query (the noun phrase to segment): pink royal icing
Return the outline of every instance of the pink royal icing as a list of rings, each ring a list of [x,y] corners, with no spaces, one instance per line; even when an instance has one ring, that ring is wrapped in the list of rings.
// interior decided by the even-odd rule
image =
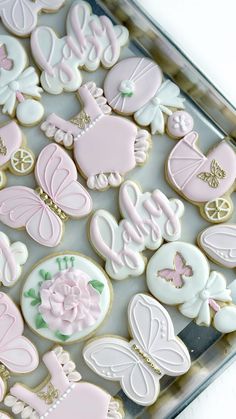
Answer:
[[[183,137],[193,130],[194,125],[194,121],[192,117],[188,112],[184,111],[180,110],[182,111],[177,111],[173,113],[168,117],[167,122],[167,132],[173,137],[178,139]]]
[[[19,127],[15,121],[10,121],[12,122],[8,123],[0,128],[0,139],[1,143],[0,152],[0,166],[2,166],[9,162],[10,159],[13,153],[19,149],[22,144],[22,133]]]

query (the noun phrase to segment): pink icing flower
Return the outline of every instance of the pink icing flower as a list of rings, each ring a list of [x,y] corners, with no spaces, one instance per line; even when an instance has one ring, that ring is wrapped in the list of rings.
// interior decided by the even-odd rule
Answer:
[[[54,276],[52,280],[45,281],[41,286],[40,291],[41,303],[38,309],[47,325],[50,330],[55,331],[68,336],[81,331],[94,324],[98,318],[101,312],[100,305],[100,293],[88,282],[92,279],[87,274],[77,269],[72,268],[61,272],[60,272]]]

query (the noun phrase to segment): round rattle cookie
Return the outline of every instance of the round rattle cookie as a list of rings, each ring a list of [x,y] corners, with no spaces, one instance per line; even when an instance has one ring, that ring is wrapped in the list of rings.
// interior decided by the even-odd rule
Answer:
[[[36,99],[40,99],[42,90],[42,88],[38,86],[39,80],[37,73],[33,67],[27,67],[28,59],[26,52],[19,41],[12,36],[0,35],[0,58],[1,62],[0,67],[0,103],[2,107],[2,112],[11,116],[12,117],[16,116],[21,125],[30,126],[37,124],[42,118],[44,113],[44,109],[41,103]]]
[[[194,121],[193,118],[188,112],[181,110],[182,111],[177,111],[173,113],[168,117],[166,126],[167,132],[169,136],[175,139],[179,139],[183,137],[193,130],[194,125]]]
[[[55,342],[61,342],[72,343],[83,340],[95,332],[97,328],[101,325],[107,315],[111,305],[112,299],[112,289],[108,278],[103,270],[90,259],[77,253],[72,252],[51,255],[47,258],[40,261],[38,263],[27,276],[23,289],[21,304],[22,312],[27,323],[32,330],[41,336]]]
[[[136,294],[130,301],[128,309],[128,320],[131,337],[130,341],[118,336],[104,336],[94,339],[86,345],[83,352],[84,360],[92,370],[100,376],[108,380],[115,381],[119,381],[123,391],[130,399],[136,403],[144,406],[148,406],[154,403],[158,396],[160,389],[160,380],[164,375],[179,376],[187,372],[191,364],[190,356],[186,347],[180,339],[175,336],[172,321],[166,309],[153,298],[145,294]]]
[[[124,418],[123,405],[119,399],[114,398],[108,393],[99,387],[91,383],[83,381],[80,373],[76,369],[76,365],[71,359],[69,353],[64,350],[61,346],[56,346],[54,349],[44,354],[42,360],[48,371],[48,376],[36,387],[32,389],[27,387],[23,384],[17,383],[10,389],[10,393],[5,397],[4,404],[11,409],[14,414],[21,414],[21,418],[44,419],[63,419],[68,416],[71,419],[120,419]]]
[[[0,284],[6,287],[11,287],[17,282],[21,275],[22,271],[22,267],[26,262],[28,258],[28,252],[27,248],[25,244],[21,242],[15,242],[11,244],[8,236],[4,233],[0,231]]]

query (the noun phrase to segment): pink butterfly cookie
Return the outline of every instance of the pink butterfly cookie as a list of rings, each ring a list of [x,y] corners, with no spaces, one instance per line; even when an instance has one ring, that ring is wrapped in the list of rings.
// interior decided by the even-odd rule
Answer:
[[[0,68],[4,69],[4,70],[8,71],[12,68],[13,64],[13,60],[9,58],[8,59],[7,52],[5,44],[4,44],[0,46]]]
[[[192,267],[187,265],[185,260],[181,254],[181,253],[178,252],[175,254],[173,266],[174,264],[174,269],[168,269],[168,268],[158,271],[158,275],[168,281],[172,281],[175,287],[180,288],[182,287],[183,283],[183,276],[191,277],[193,274]]]
[[[79,218],[88,214],[92,208],[92,201],[90,196],[80,183],[77,180],[77,172],[73,162],[65,151],[59,146],[55,144],[50,144],[43,149],[39,155],[35,169],[35,177],[39,186],[36,190],[23,186],[14,186],[3,189],[0,193],[0,221],[12,228],[25,228],[30,237],[40,244],[45,246],[52,247],[57,246],[61,239],[63,232],[63,223],[69,216],[73,218]]]

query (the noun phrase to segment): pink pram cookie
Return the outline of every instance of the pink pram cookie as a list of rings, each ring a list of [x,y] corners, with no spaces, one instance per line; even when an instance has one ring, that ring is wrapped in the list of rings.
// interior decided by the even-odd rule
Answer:
[[[70,354],[59,346],[43,355],[43,361],[50,375],[39,385],[35,389],[31,389],[23,385],[16,383],[10,390],[10,394],[6,396],[4,403],[11,408],[13,413],[20,414],[22,418],[59,419],[64,419],[68,417],[71,419],[121,419],[124,417],[122,407],[122,403],[96,385],[82,381],[80,373],[76,371],[75,363],[70,358]]]
[[[90,196],[83,186],[77,181],[77,173],[76,168],[72,160],[64,150],[56,144],[50,144],[43,149],[39,155],[37,161],[35,168],[35,176],[38,186],[35,190],[24,186],[13,186],[5,188],[0,191],[0,221],[8,226],[12,228],[25,228],[30,237],[40,244],[49,247],[54,247],[58,245],[62,237],[63,231],[63,223],[69,217],[76,218],[80,218],[89,214],[92,208],[92,201]]]
[[[102,96],[103,92],[102,89],[96,87],[95,83],[90,82],[79,88],[78,94],[83,104],[83,110],[69,121],[66,121],[54,114],[49,115],[47,119],[41,126],[47,137],[52,138],[57,142],[69,148],[73,147],[74,157],[80,171],[87,180],[87,184],[90,189],[104,190],[111,186],[116,187],[120,185],[126,173],[133,169],[137,165],[141,165],[145,163],[150,143],[150,134],[145,130],[138,130],[135,124],[125,118],[109,115],[111,109],[106,103],[106,99]]]
[[[236,154],[229,141],[224,140],[219,143],[205,155],[201,152],[197,145],[198,135],[196,132],[192,131],[180,140],[173,149],[170,154],[167,161],[166,168],[167,178],[170,184],[183,196],[191,202],[199,206],[202,216],[209,221],[213,223],[218,223],[226,221],[231,216],[233,208],[230,196],[231,192],[235,189],[236,169]]]
[[[18,241],[11,244],[8,236],[4,233],[0,231],[0,284],[6,287],[11,287],[17,282],[21,275],[22,271],[22,267],[26,262],[28,258],[28,251],[26,245],[23,243]]]

